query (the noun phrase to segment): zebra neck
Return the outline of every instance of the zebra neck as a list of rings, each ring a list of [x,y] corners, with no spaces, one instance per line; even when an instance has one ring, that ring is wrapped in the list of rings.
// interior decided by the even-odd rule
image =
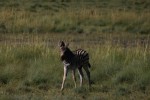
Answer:
[[[66,52],[65,50],[64,55],[65,55],[70,58],[73,58],[75,56],[73,52],[68,48],[66,48]]]
[[[61,60],[67,62],[67,63],[71,63],[75,56],[72,51],[68,48],[66,48],[66,49],[61,57]]]

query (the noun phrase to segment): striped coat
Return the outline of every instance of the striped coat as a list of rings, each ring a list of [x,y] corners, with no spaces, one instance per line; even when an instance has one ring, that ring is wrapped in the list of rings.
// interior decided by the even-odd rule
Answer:
[[[91,66],[89,63],[89,55],[85,50],[79,49],[72,52],[71,52],[69,48],[66,48],[66,50],[62,56],[61,57],[61,61],[65,62],[64,63],[64,64],[68,64],[74,66],[74,65],[78,67],[76,68],[80,68],[84,66],[84,65],[88,65],[90,68]]]
[[[78,71],[80,78],[80,86],[82,86],[83,76],[82,68],[86,71],[87,77],[88,75],[89,86],[91,86],[90,77],[90,73],[89,69],[91,66],[89,62],[89,55],[86,51],[82,49],[78,49],[72,52],[68,47],[68,45],[67,45],[62,41],[60,41],[59,44],[60,49],[61,53],[61,58],[60,56],[62,63],[63,61],[64,67],[64,73],[62,85],[61,90],[63,90],[66,77],[69,69],[71,69],[73,73],[72,72],[74,82],[75,84],[75,88],[76,86],[76,81],[75,74],[75,70],[78,69]]]

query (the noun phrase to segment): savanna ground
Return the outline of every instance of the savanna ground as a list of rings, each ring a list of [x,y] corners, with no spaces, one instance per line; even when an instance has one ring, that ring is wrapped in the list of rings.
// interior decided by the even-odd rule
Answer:
[[[62,0],[13,0],[0,0],[0,100],[71,100],[77,100],[118,100],[150,100],[150,37],[150,1],[148,0],[91,0],[90,2],[86,1]],[[89,91],[86,76],[84,81],[83,88],[79,87],[79,78],[77,73],[78,86],[75,90],[71,75],[71,74],[68,75],[65,86],[65,90],[61,93],[60,90],[63,73],[63,67],[59,57],[59,49],[57,46],[58,40],[63,40],[70,43],[71,50],[74,50],[78,48],[83,48],[90,53],[90,62],[92,66],[90,69],[92,82],[92,87]]]

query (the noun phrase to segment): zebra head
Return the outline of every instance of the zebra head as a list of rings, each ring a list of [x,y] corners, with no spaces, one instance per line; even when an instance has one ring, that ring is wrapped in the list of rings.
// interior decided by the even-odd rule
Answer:
[[[66,50],[67,49],[69,44],[67,43],[68,44],[64,43],[64,41],[59,41],[58,45],[60,49],[61,53],[62,56],[63,54]]]
[[[67,42],[67,44],[62,41],[59,41],[58,45],[60,49],[61,55],[60,53],[61,57],[61,60],[64,61],[71,62],[71,60],[75,55],[73,53],[68,47],[69,44]]]

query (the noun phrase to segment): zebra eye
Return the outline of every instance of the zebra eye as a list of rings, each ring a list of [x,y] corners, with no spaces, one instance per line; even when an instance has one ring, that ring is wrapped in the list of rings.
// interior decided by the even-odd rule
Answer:
[[[64,54],[64,53],[66,49],[66,48],[62,46],[62,47],[59,48],[61,52],[61,55]]]

